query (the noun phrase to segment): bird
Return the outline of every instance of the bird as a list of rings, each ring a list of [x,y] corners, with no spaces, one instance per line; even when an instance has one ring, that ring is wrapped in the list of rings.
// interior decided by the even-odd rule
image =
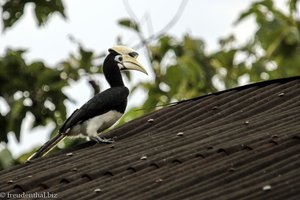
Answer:
[[[124,113],[127,105],[127,100],[129,93],[129,89],[125,86],[122,78],[121,71],[126,70],[136,70],[148,75],[144,67],[137,61],[138,53],[134,50],[126,46],[118,45],[108,49],[108,54],[105,58],[103,64],[103,74],[110,87],[102,92],[98,93],[78,109],[75,110],[65,121],[58,131],[58,134],[43,145],[33,154],[26,160],[29,161],[45,155],[49,152],[62,140],[66,137],[85,137],[99,142],[110,143],[114,141],[111,139],[105,139],[100,137],[102,132],[117,122]]]

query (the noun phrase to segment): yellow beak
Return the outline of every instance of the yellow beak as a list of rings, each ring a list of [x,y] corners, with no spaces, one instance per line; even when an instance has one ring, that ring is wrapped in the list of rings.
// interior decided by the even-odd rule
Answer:
[[[124,70],[136,70],[144,73],[148,75],[148,74],[144,68],[136,59],[137,58],[134,58],[128,55],[122,55],[123,59],[122,64],[124,68],[121,69]]]

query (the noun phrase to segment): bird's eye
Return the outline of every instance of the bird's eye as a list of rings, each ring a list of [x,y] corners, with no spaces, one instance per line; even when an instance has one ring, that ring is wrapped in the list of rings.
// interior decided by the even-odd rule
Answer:
[[[124,61],[123,60],[123,57],[121,55],[117,55],[116,57],[115,55],[115,61],[120,62]]]

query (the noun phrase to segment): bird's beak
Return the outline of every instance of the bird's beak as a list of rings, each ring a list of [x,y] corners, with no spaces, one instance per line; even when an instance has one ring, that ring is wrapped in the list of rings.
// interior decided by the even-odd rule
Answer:
[[[122,63],[124,67],[124,68],[121,69],[124,70],[136,70],[144,73],[148,75],[148,74],[144,68],[136,59],[137,58],[134,58],[128,55],[122,55],[123,59]]]

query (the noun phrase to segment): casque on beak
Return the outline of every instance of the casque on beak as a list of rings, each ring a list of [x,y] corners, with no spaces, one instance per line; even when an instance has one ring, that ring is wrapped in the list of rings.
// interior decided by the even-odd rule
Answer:
[[[123,66],[119,68],[121,69],[119,70],[136,70],[144,73],[148,75],[148,74],[142,65],[137,61],[138,53],[136,52],[132,49],[128,47],[119,45],[118,46],[114,46],[114,47],[109,49],[109,51],[113,51],[116,52],[122,56],[122,60],[120,64]]]

